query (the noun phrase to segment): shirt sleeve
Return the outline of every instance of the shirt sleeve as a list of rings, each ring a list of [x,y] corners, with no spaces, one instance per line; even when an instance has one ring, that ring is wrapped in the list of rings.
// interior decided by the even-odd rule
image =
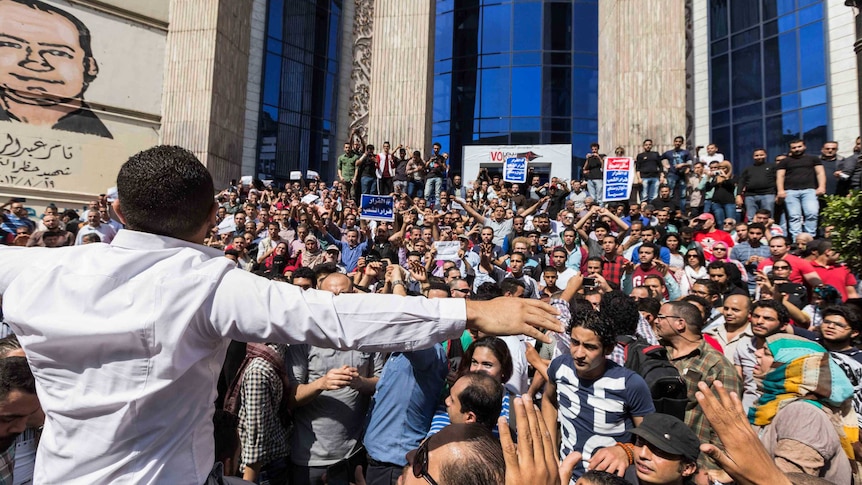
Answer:
[[[436,343],[460,336],[466,325],[466,304],[461,299],[432,299],[373,294],[345,294],[337,296],[329,292],[310,289],[303,291],[293,285],[268,280],[240,270],[229,270],[222,277],[209,300],[209,315],[206,323],[216,335],[242,341],[296,344],[301,343],[340,350],[381,351],[410,351],[429,347]]]
[[[268,366],[260,365],[250,365],[244,374],[241,392],[244,411],[241,413],[244,418],[242,429],[242,463],[250,464],[259,462],[269,454],[268,445],[268,431],[279,423],[278,414],[274,384],[280,379]]]

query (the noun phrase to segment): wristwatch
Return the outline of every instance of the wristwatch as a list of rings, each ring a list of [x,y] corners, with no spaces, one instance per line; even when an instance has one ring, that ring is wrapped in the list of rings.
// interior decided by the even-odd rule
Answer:
[[[391,282],[391,286],[393,286],[393,287],[397,285],[406,286],[403,280],[392,280]]]

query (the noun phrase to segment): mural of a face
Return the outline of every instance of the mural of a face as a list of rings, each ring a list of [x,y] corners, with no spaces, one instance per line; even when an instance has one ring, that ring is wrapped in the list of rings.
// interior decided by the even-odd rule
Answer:
[[[33,124],[48,125],[56,129],[112,137],[107,130],[83,102],[84,91],[99,72],[89,46],[89,32],[85,25],[69,14],[35,0],[0,0],[0,99],[3,109],[0,120],[5,121],[15,120]]]

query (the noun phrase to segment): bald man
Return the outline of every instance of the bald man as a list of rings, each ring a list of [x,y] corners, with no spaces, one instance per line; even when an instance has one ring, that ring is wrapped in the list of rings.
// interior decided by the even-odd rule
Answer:
[[[356,467],[331,467],[336,464],[350,458],[358,441],[362,436],[362,424],[385,361],[381,354],[356,351],[342,351],[315,347],[307,344],[291,345],[287,351],[288,374],[291,384],[289,400],[293,412],[294,426],[290,441],[292,467],[290,483],[297,485],[312,485],[320,482],[325,472],[330,482],[339,481],[348,482],[347,470]],[[319,289],[336,295],[354,293],[353,283],[349,277],[340,273],[332,273],[321,281]]]

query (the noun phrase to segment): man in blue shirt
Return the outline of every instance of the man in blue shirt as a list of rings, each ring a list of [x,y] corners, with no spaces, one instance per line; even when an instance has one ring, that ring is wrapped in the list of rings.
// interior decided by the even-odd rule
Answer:
[[[367,251],[369,238],[366,236],[365,241],[359,243],[359,231],[354,228],[348,229],[345,236],[346,242],[343,242],[336,239],[327,231],[325,225],[321,222],[317,227],[323,234],[329,244],[337,246],[341,251],[341,260],[348,272],[355,271],[359,258]]]
[[[363,442],[368,454],[368,467],[366,481],[369,485],[391,485],[398,479],[407,463],[405,456],[407,452],[418,447],[425,437],[433,417],[446,380],[448,362],[442,345],[438,344],[431,348],[412,352],[394,353],[385,364],[370,406],[365,437]]]
[[[686,173],[692,168],[692,158],[689,151],[683,148],[684,140],[683,136],[676,136],[673,141],[674,148],[663,153],[661,158],[666,174],[666,181],[671,193],[671,198],[676,199],[678,195],[676,189],[678,185],[681,190],[679,196],[680,204],[680,209],[684,208],[684,182]],[[683,180],[682,184],[678,183]]]

